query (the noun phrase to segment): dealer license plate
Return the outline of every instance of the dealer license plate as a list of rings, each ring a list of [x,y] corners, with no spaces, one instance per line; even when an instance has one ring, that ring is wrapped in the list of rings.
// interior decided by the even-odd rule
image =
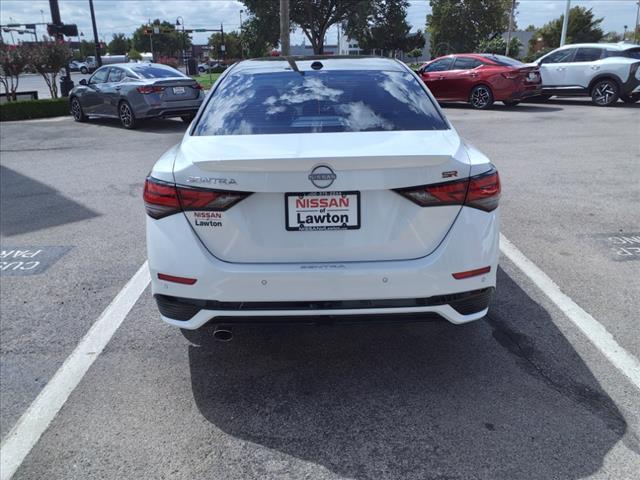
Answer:
[[[181,95],[185,94],[185,87],[173,87],[173,93],[177,95]]]
[[[285,193],[286,231],[315,231],[360,229],[360,192],[351,191],[349,192],[318,192],[296,193]]]

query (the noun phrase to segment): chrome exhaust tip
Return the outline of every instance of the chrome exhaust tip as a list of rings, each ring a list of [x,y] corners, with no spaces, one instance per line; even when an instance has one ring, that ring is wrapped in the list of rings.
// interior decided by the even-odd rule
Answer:
[[[233,338],[233,334],[231,330],[216,327],[213,333],[213,336],[215,340],[222,342],[228,342],[232,340]]]

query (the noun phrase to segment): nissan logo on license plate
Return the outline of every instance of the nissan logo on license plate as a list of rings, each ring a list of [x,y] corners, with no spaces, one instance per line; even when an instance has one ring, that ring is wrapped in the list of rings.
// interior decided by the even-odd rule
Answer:
[[[335,180],[337,176],[333,170],[328,166],[324,165],[320,165],[315,167],[308,176],[308,178],[314,186],[320,189],[325,189],[332,185]]]

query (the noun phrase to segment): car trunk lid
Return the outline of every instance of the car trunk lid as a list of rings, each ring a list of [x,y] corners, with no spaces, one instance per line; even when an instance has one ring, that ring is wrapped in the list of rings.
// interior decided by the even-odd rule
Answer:
[[[254,193],[224,212],[184,212],[196,234],[213,255],[228,262],[328,262],[398,260],[422,257],[432,252],[442,240],[454,221],[461,207],[456,205],[421,208],[392,190],[396,189],[431,184],[468,177],[470,168],[466,152],[454,130],[438,131],[351,132],[261,135],[205,136],[186,136],[175,160],[174,175],[177,184],[203,188],[249,192]],[[307,216],[342,215],[343,209],[350,220],[332,229],[307,230],[298,228],[298,220]]]

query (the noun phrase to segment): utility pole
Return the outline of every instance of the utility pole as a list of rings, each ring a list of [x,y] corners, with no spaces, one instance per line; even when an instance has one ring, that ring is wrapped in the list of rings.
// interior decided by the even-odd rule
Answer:
[[[223,25],[221,22],[221,30],[220,28],[221,36],[221,44],[220,49],[222,57],[223,62],[224,61],[226,54],[226,47],[224,41],[224,32]]]
[[[59,9],[58,0],[49,0],[52,22],[57,27],[56,40],[64,43],[64,36],[61,30],[62,23]],[[74,85],[73,81],[71,79],[71,75],[68,63],[67,61],[65,64],[65,75],[60,81],[60,92],[62,97],[66,97]]]
[[[566,0],[566,6],[565,13],[563,21],[561,37],[560,43],[560,47],[564,45],[566,41],[566,39],[568,24],[570,8],[570,0]]]
[[[240,35],[241,56],[242,60],[244,58],[244,54],[243,35],[243,27],[242,16],[243,10],[241,9],[239,10],[240,22],[240,28],[239,26]]]
[[[510,47],[511,37],[514,21],[515,10],[516,0],[512,0],[511,8],[510,12],[509,21],[509,25],[507,34],[506,43],[505,56],[509,56],[509,51]]]
[[[289,13],[289,0],[280,0],[280,33],[281,55],[284,56],[288,56],[290,53],[290,36]]]
[[[640,19],[640,0],[638,0],[637,3],[638,7],[637,10],[635,26],[634,31],[634,43],[638,43],[638,34]]]
[[[102,62],[100,48],[100,44],[98,36],[94,8],[93,4],[93,0],[89,0],[90,12],[91,16],[95,47],[96,63],[98,68],[102,66]]]

